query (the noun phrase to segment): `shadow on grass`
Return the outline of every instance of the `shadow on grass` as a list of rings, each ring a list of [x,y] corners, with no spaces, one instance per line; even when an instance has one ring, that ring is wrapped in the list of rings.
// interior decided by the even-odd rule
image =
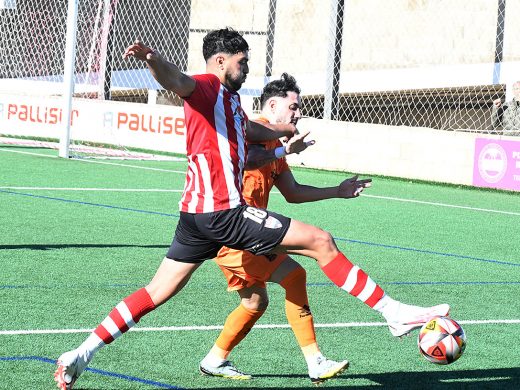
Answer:
[[[0,250],[17,250],[21,249],[38,250],[51,250],[58,249],[81,248],[98,248],[102,249],[111,248],[143,248],[160,249],[169,248],[169,245],[149,245],[127,244],[15,244],[11,245],[0,245]]]
[[[500,390],[507,389],[520,389],[520,368],[503,368],[499,369],[465,370],[455,371],[403,372],[376,374],[350,375],[346,373],[323,384],[321,386],[329,390],[351,389],[365,389],[374,387],[388,389],[403,389],[407,390],[418,389],[458,389],[471,390],[492,389]],[[303,375],[268,375],[256,374],[255,378],[288,378],[289,382],[286,388],[293,390],[310,390],[312,386],[309,380],[309,386],[303,387],[290,387],[290,378],[303,378]],[[257,390],[269,388],[264,386],[255,387],[253,382],[249,382],[253,386],[235,387],[225,387],[215,386],[220,390],[244,389]],[[363,385],[348,384],[353,380],[366,380],[372,383]]]

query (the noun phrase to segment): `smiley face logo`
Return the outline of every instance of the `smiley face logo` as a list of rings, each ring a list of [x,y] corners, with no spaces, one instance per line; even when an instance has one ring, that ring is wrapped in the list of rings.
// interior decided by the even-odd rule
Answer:
[[[507,169],[507,155],[503,147],[495,143],[491,143],[484,146],[479,155],[478,162],[478,167],[480,175],[487,183],[496,183],[504,177]]]

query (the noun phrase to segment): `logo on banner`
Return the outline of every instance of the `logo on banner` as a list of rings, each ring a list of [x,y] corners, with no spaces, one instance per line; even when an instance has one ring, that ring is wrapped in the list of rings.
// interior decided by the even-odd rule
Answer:
[[[491,143],[484,146],[479,155],[478,160],[478,168],[481,176],[487,183],[497,183],[503,178],[507,170],[507,154],[503,147],[495,143]]]

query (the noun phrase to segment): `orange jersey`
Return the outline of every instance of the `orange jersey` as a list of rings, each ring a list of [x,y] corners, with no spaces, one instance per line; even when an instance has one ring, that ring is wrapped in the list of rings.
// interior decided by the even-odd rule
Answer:
[[[259,208],[267,208],[269,198],[269,194],[273,186],[276,179],[281,173],[290,169],[284,156],[271,162],[255,170],[246,170],[243,177],[243,187],[242,194],[247,204]],[[268,151],[282,145],[279,140],[273,140],[262,143]],[[260,117],[259,120],[267,121]]]
[[[278,255],[275,260],[271,261],[265,256],[256,256],[246,251],[235,250],[224,246],[219,252],[218,256],[215,260],[228,280],[228,291],[237,290],[254,285],[265,287],[265,283],[274,271],[288,255]],[[285,171],[290,170],[285,158],[283,157],[254,170],[246,170],[243,177],[243,189],[242,193],[246,203],[252,206],[260,208],[267,208],[269,198],[269,194],[278,176]],[[268,151],[282,145],[279,139],[262,143]],[[267,122],[263,117],[258,119]]]

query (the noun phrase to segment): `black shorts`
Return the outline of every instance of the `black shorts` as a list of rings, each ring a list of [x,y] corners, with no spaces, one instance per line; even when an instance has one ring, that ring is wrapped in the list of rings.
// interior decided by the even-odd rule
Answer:
[[[223,245],[234,249],[247,250],[256,255],[262,255],[270,253],[284,238],[290,224],[290,218],[264,209],[260,209],[246,205],[222,211],[196,214],[181,212],[180,217],[171,246],[166,257],[182,262],[193,263],[199,263],[205,260],[214,258]]]

